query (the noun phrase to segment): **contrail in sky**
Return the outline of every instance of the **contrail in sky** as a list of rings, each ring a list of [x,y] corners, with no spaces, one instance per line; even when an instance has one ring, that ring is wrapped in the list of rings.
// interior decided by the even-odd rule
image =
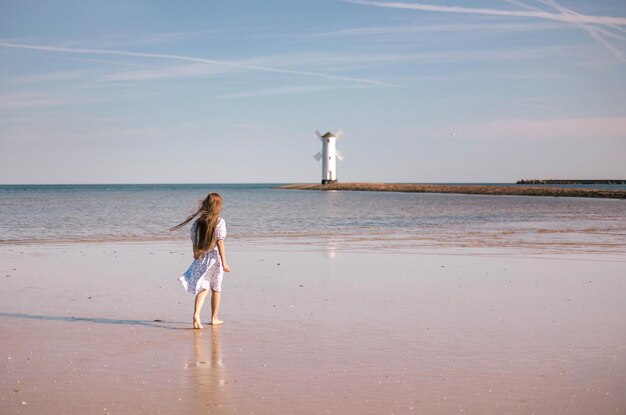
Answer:
[[[626,58],[624,57],[623,53],[610,44],[602,35],[610,36],[619,39],[624,40],[624,37],[595,26],[578,22],[574,22],[573,24],[585,30],[591,37],[608,50],[618,59],[626,62]],[[555,0],[536,0],[545,5],[553,8],[562,14],[567,15],[581,16],[581,14],[561,6]],[[528,5],[517,0],[503,0],[506,2],[529,10],[538,11],[542,11],[539,9]],[[621,27],[613,25],[606,25],[606,26],[617,30],[624,31]]]
[[[578,14],[571,14],[553,13],[545,11],[539,11],[525,10],[515,11],[480,8],[471,8],[459,6],[446,6],[416,3],[386,2],[362,0],[343,0],[347,2],[379,7],[416,10],[439,12],[445,12],[504,16],[540,18],[571,23],[581,23],[605,25],[626,25],[626,17],[598,16]]]
[[[314,72],[292,70],[259,66],[226,61],[208,59],[196,57],[167,54],[154,53],[134,52],[119,50],[96,49],[74,48],[51,46],[23,44],[0,41],[0,47],[35,50],[53,52],[76,54],[106,55],[135,57],[183,61],[218,65],[251,70],[298,75],[321,78],[338,81],[346,81],[379,86],[392,87],[401,87],[398,85],[373,80],[332,75]]]
[[[618,59],[626,62],[626,58],[625,58],[623,53],[617,49],[611,44],[602,36],[603,30],[586,24],[580,23],[574,23],[586,31],[597,41],[603,46],[607,49]],[[538,0],[544,4],[552,7],[563,14],[569,15],[573,15],[577,16],[580,14],[564,7],[560,6],[556,1],[550,0]],[[610,27],[621,29],[622,28],[610,25]]]
[[[555,9],[558,13],[551,12],[527,5],[517,0],[502,0],[505,2],[519,6],[525,9],[515,11],[479,8],[472,8],[457,6],[448,6],[414,3],[386,2],[363,0],[343,0],[347,2],[378,7],[404,9],[436,12],[477,14],[503,16],[539,18],[573,24],[587,31],[591,37],[608,50],[619,60],[626,62],[624,54],[605,39],[603,35],[623,40],[625,37],[593,25],[604,26],[622,32],[626,32],[622,25],[626,25],[626,17],[598,16],[580,14],[561,6],[553,0],[537,0],[541,3]]]

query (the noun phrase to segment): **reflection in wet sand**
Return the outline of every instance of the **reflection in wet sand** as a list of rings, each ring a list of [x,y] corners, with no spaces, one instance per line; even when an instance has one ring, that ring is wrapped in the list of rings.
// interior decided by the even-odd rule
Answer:
[[[210,326],[206,330],[194,330],[193,334],[195,363],[189,364],[188,367],[193,369],[190,373],[191,381],[194,392],[194,397],[196,412],[201,413],[212,412],[216,410],[220,413],[226,413],[226,406],[228,387],[226,379],[226,372],[222,363],[220,333],[221,327],[217,326]],[[210,346],[209,354],[207,356],[207,350]]]
[[[323,249],[325,256],[329,259],[335,259],[337,250],[337,246],[335,242],[333,241],[326,241],[323,245]]]

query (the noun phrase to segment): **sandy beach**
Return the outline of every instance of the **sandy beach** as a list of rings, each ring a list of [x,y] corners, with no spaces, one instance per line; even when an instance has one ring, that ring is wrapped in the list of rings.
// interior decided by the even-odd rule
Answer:
[[[187,243],[178,242],[0,245],[1,351],[4,367],[0,380],[0,412],[8,414],[68,413],[199,413],[400,414],[404,413],[551,414],[610,414],[626,412],[626,308],[624,278],[626,259],[621,255],[535,255],[494,250],[412,250],[404,252],[360,251],[233,243],[228,254],[234,271],[225,277],[222,307],[223,326],[192,331],[190,320],[193,297],[185,293],[175,279],[190,260]]]
[[[461,0],[139,1],[88,1],[0,0],[0,395],[0,415],[214,414],[221,415],[626,415],[626,74],[626,0],[465,1]],[[222,287],[221,295],[201,290]]]

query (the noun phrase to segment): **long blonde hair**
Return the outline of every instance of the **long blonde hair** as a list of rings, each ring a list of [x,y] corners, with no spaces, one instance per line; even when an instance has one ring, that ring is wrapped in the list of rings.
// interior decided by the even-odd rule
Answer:
[[[193,244],[194,258],[199,259],[205,253],[210,251],[215,248],[217,241],[217,224],[222,207],[223,201],[221,196],[216,193],[210,193],[202,202],[198,210],[189,216],[181,223],[171,228],[170,231],[179,229],[188,223],[196,217],[198,217],[193,228],[192,240]]]

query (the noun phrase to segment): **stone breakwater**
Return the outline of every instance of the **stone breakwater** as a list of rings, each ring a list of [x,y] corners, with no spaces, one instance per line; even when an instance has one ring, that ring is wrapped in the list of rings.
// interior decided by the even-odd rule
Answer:
[[[564,184],[573,185],[596,184],[604,184],[608,185],[615,184],[626,184],[626,180],[615,179],[611,180],[581,180],[559,179],[524,179],[517,181],[517,184],[531,185],[536,184]]]
[[[380,183],[334,183],[332,184],[294,184],[279,186],[279,189],[314,190],[372,191],[427,193],[443,193],[489,195],[509,195],[532,196],[575,197],[626,199],[626,190],[583,189],[573,188],[545,187],[522,186],[518,185],[502,186],[426,184],[402,184]]]

